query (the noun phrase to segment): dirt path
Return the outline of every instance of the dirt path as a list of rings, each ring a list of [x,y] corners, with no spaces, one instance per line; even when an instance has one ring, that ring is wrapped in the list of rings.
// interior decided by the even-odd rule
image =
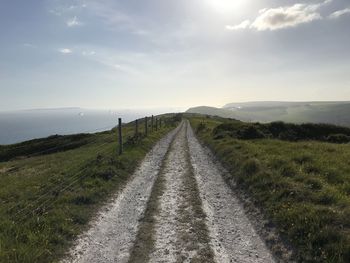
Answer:
[[[193,173],[191,167],[186,137],[187,123],[185,123],[172,144],[169,154],[165,160],[164,171],[159,175],[163,180],[163,190],[159,197],[159,204],[158,209],[153,215],[155,222],[153,226],[154,236],[154,246],[150,252],[149,262],[213,262],[213,255],[209,243],[209,238],[204,215],[196,181]]]
[[[241,205],[230,189],[226,185],[221,175],[221,171],[212,160],[207,151],[202,147],[194,136],[189,124],[186,120],[176,129],[159,142],[146,158],[127,186],[112,203],[103,209],[100,215],[92,225],[89,231],[78,239],[76,247],[71,251],[71,257],[64,262],[128,262],[132,263],[159,262],[204,262],[208,263],[215,262],[219,263],[232,262],[262,262],[271,263],[275,261],[247,218]]]
[[[151,151],[147,155],[140,166],[122,192],[116,196],[115,200],[111,200],[110,204],[102,208],[100,213],[91,225],[90,229],[86,233],[79,237],[74,248],[70,252],[70,256],[62,262],[71,262],[92,263],[99,262],[103,263],[116,262],[127,262],[129,257],[129,252],[134,243],[138,228],[138,223],[144,211],[154,183],[165,155],[177,131],[178,130],[174,130],[157,143]]]
[[[228,262],[252,263],[267,262],[274,262],[272,255],[258,235],[249,221],[241,204],[230,188],[226,185],[221,174],[222,168],[217,166],[213,161],[206,149],[202,147],[194,135],[192,129],[188,129],[187,135],[190,149],[191,161],[199,187],[204,210],[207,216],[208,226],[210,231],[211,243],[216,255],[217,262],[223,263]]]

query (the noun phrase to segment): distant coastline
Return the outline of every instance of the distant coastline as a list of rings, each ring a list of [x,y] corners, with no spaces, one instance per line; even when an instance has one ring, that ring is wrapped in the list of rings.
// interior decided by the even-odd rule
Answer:
[[[70,107],[68,108],[29,109],[25,110],[4,111],[0,112],[0,145],[4,145],[17,143],[28,140],[45,137],[56,134],[63,135],[82,133],[93,133],[111,129],[116,126],[119,117],[123,118],[123,122],[129,122],[142,117],[170,112],[172,109],[133,110],[101,110],[87,109],[76,107]]]

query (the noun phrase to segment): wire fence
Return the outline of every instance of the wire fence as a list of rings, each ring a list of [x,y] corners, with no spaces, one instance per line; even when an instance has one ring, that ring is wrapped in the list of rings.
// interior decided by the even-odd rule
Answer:
[[[52,189],[48,190],[34,200],[23,208],[16,212],[14,215],[15,219],[17,217],[20,222],[26,220],[27,216],[36,214],[41,210],[45,208],[49,208],[53,204],[54,200],[58,201],[58,196],[62,193],[67,190],[71,187],[76,184],[82,179],[89,174],[85,173],[89,167],[85,167],[74,174],[65,181],[57,185]],[[99,146],[99,150],[100,149],[109,143],[104,143]],[[100,154],[103,150],[96,151],[96,155]]]
[[[47,185],[43,185],[44,191],[31,200],[24,200],[28,203],[21,207],[21,203],[17,203],[7,209],[7,211],[15,221],[14,222],[19,223],[24,222],[36,215],[39,215],[46,211],[59,201],[59,196],[65,191],[74,189],[78,184],[82,180],[90,174],[86,171],[90,168],[85,164],[90,162],[86,160],[81,164],[83,167],[77,167],[78,171],[74,172],[73,174],[62,180],[62,176],[58,175],[53,175],[50,179],[53,181],[61,181],[57,183]],[[123,126],[121,119],[117,127],[119,132],[116,134],[112,132],[111,137],[103,138],[109,140],[103,142],[101,138],[97,137],[87,143],[90,145],[99,142],[101,142],[94,150],[91,160],[94,160],[101,153],[110,149],[105,147],[112,143],[119,144],[119,149],[122,149],[124,142],[122,138],[123,134],[122,130]],[[151,131],[158,130],[162,125],[162,119],[154,118],[152,115],[148,123],[148,116],[143,119],[139,119],[129,123],[129,132],[135,136],[140,136],[140,126],[144,123],[144,136],[147,136],[149,130]],[[67,143],[32,153],[26,157],[28,158],[52,152],[58,149],[64,149],[75,143],[73,142],[69,142]],[[86,133],[95,133],[99,131],[104,131],[112,128],[109,126],[83,132]],[[132,124],[136,126],[134,132],[130,131]],[[23,146],[11,148],[16,149],[24,147],[28,145]],[[119,155],[123,152],[119,150]]]

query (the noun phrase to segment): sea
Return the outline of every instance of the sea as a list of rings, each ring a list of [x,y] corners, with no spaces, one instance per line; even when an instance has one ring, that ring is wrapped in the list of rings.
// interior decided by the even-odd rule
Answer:
[[[82,133],[92,133],[109,130],[118,125],[118,118],[122,118],[123,124],[146,116],[161,114],[171,112],[179,112],[183,110],[179,108],[155,109],[145,110],[141,109],[135,110],[100,110],[76,108],[61,108],[59,109],[38,109],[30,110],[8,111],[0,112],[0,145],[5,145],[17,143],[37,138],[41,138],[56,134],[63,135]]]

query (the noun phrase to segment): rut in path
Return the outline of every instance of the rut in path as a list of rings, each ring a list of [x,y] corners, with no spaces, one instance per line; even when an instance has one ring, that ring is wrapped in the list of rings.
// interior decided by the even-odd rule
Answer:
[[[133,245],[137,233],[139,221],[143,214],[154,182],[157,177],[160,168],[165,155],[179,128],[178,128],[168,134],[155,145],[152,150],[148,153],[143,161],[123,190],[112,199],[110,203],[101,208],[100,212],[91,224],[90,229],[79,237],[66,259],[63,260],[64,263],[70,262],[79,263],[127,263],[129,256],[129,252]]]
[[[186,122],[176,136],[164,161],[162,169],[154,186],[154,189],[146,211],[146,215],[140,228],[139,235],[129,262],[214,262],[214,256],[209,243],[209,237],[201,202],[196,181],[192,169],[189,156],[186,134],[188,123]]]
[[[189,124],[186,120],[175,130],[162,139],[147,156],[126,187],[110,204],[103,208],[100,214],[92,224],[90,230],[79,238],[69,257],[65,262],[116,262],[120,263],[171,262],[213,262],[222,263],[231,262],[252,263],[275,262],[270,252],[260,238],[247,218],[239,201],[223,180],[221,168],[215,164],[205,148],[203,148],[195,137]]]

